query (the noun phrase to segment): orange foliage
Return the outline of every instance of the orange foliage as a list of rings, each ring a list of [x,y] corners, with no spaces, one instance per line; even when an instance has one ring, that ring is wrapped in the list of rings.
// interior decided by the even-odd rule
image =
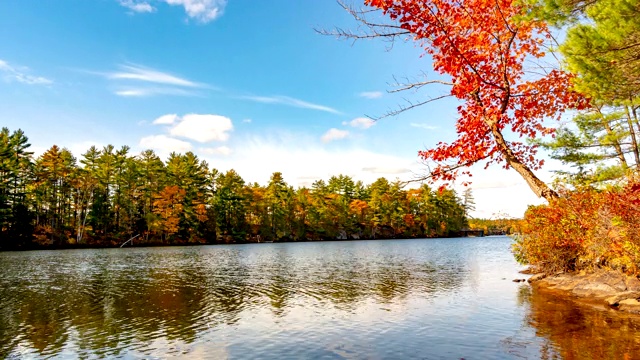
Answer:
[[[514,245],[514,253],[521,262],[533,265],[545,271],[551,272],[569,270],[591,269],[597,267],[615,268],[631,274],[637,274],[640,266],[640,182],[633,181],[625,186],[600,191],[589,188],[564,193],[561,198],[551,201],[549,205],[543,205],[529,208],[523,222],[522,233]]]
[[[161,217],[161,226],[168,236],[177,232],[179,228],[180,215],[183,213],[183,205],[182,203],[186,194],[185,190],[175,185],[165,187],[156,197],[153,203],[153,212]]]
[[[534,171],[543,164],[543,160],[536,158],[536,146],[517,141],[503,142],[501,132],[509,130],[518,136],[531,138],[552,133],[553,129],[545,126],[542,121],[547,117],[557,118],[567,108],[584,106],[584,100],[570,89],[571,74],[558,70],[552,70],[544,75],[525,74],[524,63],[526,59],[544,57],[543,41],[551,37],[544,22],[523,19],[523,2],[512,0],[365,0],[366,4],[381,9],[414,37],[432,57],[434,71],[451,76],[451,95],[465,102],[457,108],[459,117],[455,126],[459,137],[451,143],[440,142],[433,148],[419,153],[422,158],[432,161],[437,165],[430,170],[433,180],[451,181],[462,175],[472,175],[464,167],[483,160],[487,160],[487,166],[493,163],[504,163],[505,168],[520,163]]]

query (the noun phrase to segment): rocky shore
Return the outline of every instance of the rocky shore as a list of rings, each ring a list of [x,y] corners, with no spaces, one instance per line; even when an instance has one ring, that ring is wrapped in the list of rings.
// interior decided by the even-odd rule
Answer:
[[[619,272],[602,270],[598,270],[594,272],[561,273],[552,275],[538,274],[532,275],[527,281],[536,287],[567,293],[574,296],[587,301],[603,303],[617,310],[632,313],[640,314],[640,281],[637,277],[625,275]]]

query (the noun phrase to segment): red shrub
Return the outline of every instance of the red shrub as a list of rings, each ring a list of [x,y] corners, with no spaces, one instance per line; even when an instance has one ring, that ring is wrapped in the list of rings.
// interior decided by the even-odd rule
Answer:
[[[547,205],[531,207],[526,212],[521,233],[516,239],[513,249],[516,259],[522,263],[532,265],[543,271],[550,272],[590,269],[597,267],[604,267],[621,270],[628,273],[637,273],[640,265],[640,183],[633,181],[624,186],[610,188],[603,190],[587,188],[563,192],[561,198],[552,201]]]

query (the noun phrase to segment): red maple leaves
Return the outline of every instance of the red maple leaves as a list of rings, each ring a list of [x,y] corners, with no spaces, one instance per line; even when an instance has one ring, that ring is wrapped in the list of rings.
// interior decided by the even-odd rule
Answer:
[[[452,77],[451,94],[464,102],[458,109],[459,117],[456,123],[457,139],[450,143],[439,142],[433,149],[418,152],[421,157],[437,164],[431,170],[431,180],[453,181],[460,175],[470,175],[466,167],[482,160],[487,160],[487,166],[492,163],[503,163],[505,167],[513,167],[520,172],[519,166],[536,171],[544,162],[536,157],[536,147],[521,141],[507,141],[501,135],[507,131],[518,137],[531,138],[552,133],[553,129],[544,125],[544,118],[557,118],[565,109],[585,106],[585,100],[571,89],[571,74],[555,69],[547,71],[542,68],[536,69],[537,73],[527,72],[525,66],[527,60],[544,57],[543,42],[550,37],[546,23],[525,19],[521,1],[505,0],[364,0],[367,5],[381,9],[404,29],[408,30],[432,57],[434,70]]]

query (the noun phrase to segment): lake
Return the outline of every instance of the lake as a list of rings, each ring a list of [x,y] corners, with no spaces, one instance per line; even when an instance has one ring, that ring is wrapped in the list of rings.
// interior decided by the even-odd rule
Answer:
[[[640,322],[637,316],[618,314],[606,308],[581,305],[511,280],[524,277],[510,252],[511,239],[507,237],[319,242],[202,246],[10,252],[0,253],[0,358],[74,358],[302,359],[640,359]]]

